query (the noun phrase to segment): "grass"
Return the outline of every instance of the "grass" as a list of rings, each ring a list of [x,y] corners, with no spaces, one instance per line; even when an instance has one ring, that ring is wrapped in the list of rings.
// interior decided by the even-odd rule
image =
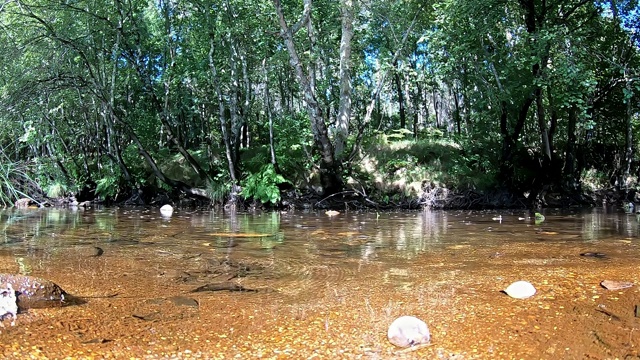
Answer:
[[[448,188],[462,188],[487,189],[495,185],[495,175],[490,169],[494,168],[487,158],[476,152],[482,149],[467,149],[460,143],[448,138],[434,137],[416,140],[403,138],[394,133],[393,136],[380,135],[373,141],[366,145],[363,158],[357,169],[358,173],[357,178],[360,183],[369,184],[382,194],[408,197],[412,197],[420,194],[425,183],[429,183]]]
[[[33,180],[29,177],[28,167],[25,163],[12,161],[4,151],[4,149],[0,149],[0,204],[6,207],[14,204],[14,202],[20,198],[28,198],[29,196],[23,191],[25,187],[35,184]]]

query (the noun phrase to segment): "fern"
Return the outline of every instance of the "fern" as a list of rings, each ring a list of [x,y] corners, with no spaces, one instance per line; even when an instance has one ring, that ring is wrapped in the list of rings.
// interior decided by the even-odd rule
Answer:
[[[259,172],[254,174],[250,174],[246,179],[242,181],[242,192],[239,194],[246,198],[253,198],[264,203],[276,204],[282,198],[278,186],[280,184],[288,182],[284,177],[276,172],[272,164],[266,164],[261,167]]]

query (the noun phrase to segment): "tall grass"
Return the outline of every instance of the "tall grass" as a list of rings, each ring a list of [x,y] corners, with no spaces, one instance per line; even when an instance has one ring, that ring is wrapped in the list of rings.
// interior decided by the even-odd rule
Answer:
[[[23,162],[17,162],[10,159],[3,149],[0,149],[0,205],[5,206],[12,206],[16,200],[20,198],[26,198],[30,197],[22,191],[31,185],[35,184],[28,172],[28,165]]]

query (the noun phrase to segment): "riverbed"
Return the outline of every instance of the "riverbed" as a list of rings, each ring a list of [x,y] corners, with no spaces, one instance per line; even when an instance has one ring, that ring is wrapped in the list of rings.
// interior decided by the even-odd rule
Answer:
[[[252,213],[176,210],[171,217],[162,217],[157,208],[105,209],[36,209],[0,211],[0,273],[24,274],[50,280],[85,302],[62,307],[30,309],[18,314],[14,327],[6,319],[0,331],[0,357],[11,359],[39,358],[244,359],[619,359],[640,358],[640,293],[637,285],[622,290],[607,290],[600,285],[603,280],[640,282],[638,217],[616,209],[544,210],[545,220],[539,224],[524,211],[492,211],[344,212],[329,217],[324,211],[299,211]],[[428,347],[402,349],[391,345],[385,336],[392,321],[402,315],[413,315],[428,323],[432,341]],[[501,291],[518,279],[534,284],[538,292],[529,299],[513,299]]]

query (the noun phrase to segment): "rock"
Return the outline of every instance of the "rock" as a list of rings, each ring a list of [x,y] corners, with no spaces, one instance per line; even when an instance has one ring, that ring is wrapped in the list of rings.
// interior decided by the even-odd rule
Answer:
[[[166,299],[170,302],[177,306],[185,306],[198,308],[200,306],[199,305],[198,301],[192,298],[181,296],[176,296]]]
[[[89,256],[98,257],[104,254],[104,250],[102,248],[95,246],[93,248],[93,253]]]
[[[75,248],[76,253],[80,256],[87,257],[98,257],[103,255],[105,251],[101,248],[97,246],[81,246],[76,249]]]
[[[513,298],[520,299],[525,299],[530,297],[534,295],[536,291],[535,287],[530,283],[526,281],[516,281],[507,287],[504,291],[506,294]]]
[[[76,303],[77,299],[70,296],[59,286],[48,280],[24,275],[4,274],[0,274],[0,284],[6,284],[14,289],[17,300],[17,307],[21,310],[32,308],[36,308],[57,307],[67,305],[71,303]]]
[[[388,330],[387,336],[390,342],[395,345],[401,347],[408,347],[423,344],[428,344],[430,341],[430,333],[426,323],[418,318],[411,316],[402,316],[393,321]]]
[[[602,258],[606,258],[606,254],[597,252],[583,252],[585,253],[581,253],[580,256],[587,257]]]
[[[259,291],[255,289],[246,288],[241,285],[229,282],[222,282],[224,283],[212,284],[207,284],[199,287],[190,291],[193,293],[198,292],[208,292],[206,291],[213,292],[221,291],[240,292],[255,292]]]
[[[15,291],[10,283],[7,283],[5,288],[0,289],[0,318],[4,318],[10,316],[12,320],[12,325],[14,325],[15,320],[17,316],[18,310],[16,295],[16,291]]]
[[[631,287],[634,285],[632,282],[617,281],[609,280],[603,280],[600,284],[602,287],[608,290],[619,290]]]
[[[165,204],[160,208],[160,212],[163,217],[171,217],[173,213],[174,210],[172,206],[168,204]]]
[[[32,200],[28,198],[19,198],[14,204],[15,207],[18,208],[27,208],[32,202]]]

